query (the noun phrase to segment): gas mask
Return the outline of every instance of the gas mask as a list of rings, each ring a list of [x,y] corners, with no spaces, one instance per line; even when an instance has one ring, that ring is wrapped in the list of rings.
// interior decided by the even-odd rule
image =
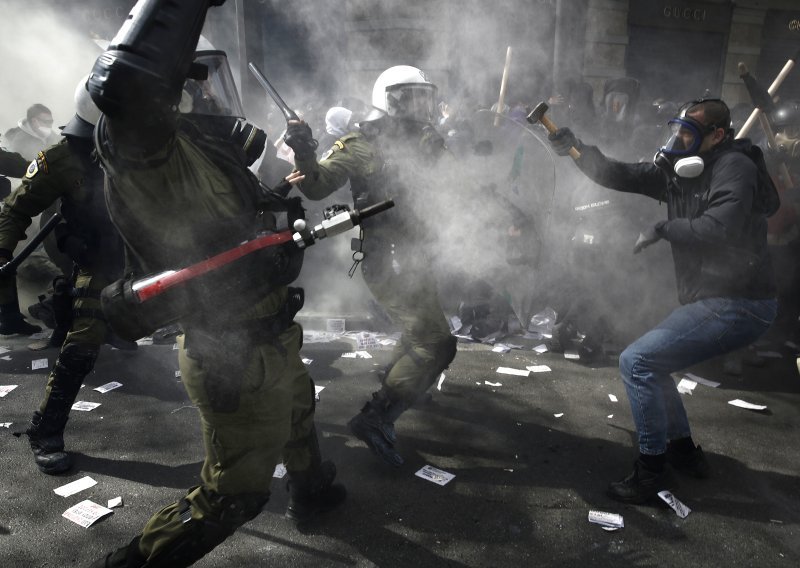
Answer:
[[[682,113],[682,115],[669,120],[670,136],[664,145],[659,149],[654,158],[654,164],[659,168],[674,172],[680,178],[695,178],[701,175],[704,169],[704,159],[698,155],[699,150],[706,135],[714,131],[716,127],[712,125],[704,125],[698,121]]]
[[[776,133],[775,138],[776,147],[782,154],[791,159],[800,159],[800,137],[796,136],[796,134],[800,134],[800,133],[790,133],[785,131]],[[795,136],[790,135],[795,134]]]

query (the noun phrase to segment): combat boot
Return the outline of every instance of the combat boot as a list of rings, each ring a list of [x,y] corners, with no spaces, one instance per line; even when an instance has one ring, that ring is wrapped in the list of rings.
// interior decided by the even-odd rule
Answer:
[[[348,423],[348,427],[355,436],[367,444],[371,451],[393,466],[398,467],[404,464],[404,459],[394,449],[397,438],[393,422],[409,407],[401,402],[391,402],[385,392],[381,390],[373,394],[373,399],[365,404],[360,413],[351,419]]]
[[[33,452],[36,464],[43,473],[50,475],[55,475],[69,470],[72,465],[71,457],[64,450],[63,432],[68,418],[67,412],[47,412],[46,416],[36,411],[32,416],[30,426],[25,432],[29,439],[30,447]]]
[[[311,521],[320,514],[331,510],[343,503],[346,498],[346,489],[342,484],[333,482],[336,476],[336,467],[331,461],[325,461],[312,470],[304,472],[290,472],[287,487],[289,494],[289,500],[286,512],[286,517],[301,526]]]

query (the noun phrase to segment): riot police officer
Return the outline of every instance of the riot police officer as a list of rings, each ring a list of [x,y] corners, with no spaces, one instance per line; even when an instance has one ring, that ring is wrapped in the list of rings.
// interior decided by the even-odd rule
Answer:
[[[33,415],[27,433],[38,469],[47,474],[62,473],[71,467],[71,458],[64,450],[63,434],[70,410],[85,377],[92,370],[100,349],[109,332],[100,310],[99,297],[101,289],[122,275],[123,251],[119,237],[109,220],[103,197],[103,174],[93,152],[93,129],[101,113],[90,99],[83,80],[76,91],[76,113],[62,131],[64,138],[57,144],[41,152],[28,168],[22,183],[6,201],[0,216],[0,254],[8,258],[34,217],[59,200],[65,221],[56,227],[59,246],[75,263],[74,289],[66,279],[54,283],[54,288],[63,288],[64,292],[54,299],[54,308],[67,314],[62,319],[72,321],[57,360],[48,378],[45,397],[39,408]],[[11,275],[0,280],[0,295],[16,301],[16,279]]]
[[[408,178],[436,162],[446,151],[443,140],[432,127],[437,89],[422,71],[412,66],[400,65],[385,70],[376,80],[372,95],[373,110],[359,123],[360,131],[342,135],[318,162],[315,155],[316,144],[306,123],[290,123],[284,140],[294,150],[296,167],[306,178],[298,187],[307,198],[321,199],[336,191],[349,180],[356,208],[391,197],[397,202],[396,210],[382,217],[380,225],[364,225],[359,253],[363,253],[362,271],[365,282],[376,299],[395,322],[402,325],[403,334],[383,379],[383,385],[348,424],[352,432],[390,465],[401,466],[404,460],[396,450],[395,420],[425,392],[456,355],[456,339],[452,336],[437,295],[437,287],[425,241],[425,227],[414,215],[414,208],[423,205],[423,196],[412,193],[430,185],[422,181],[409,183]]]
[[[298,259],[250,255],[199,282],[180,321],[185,333],[179,338],[181,378],[191,400],[199,410],[206,453],[200,485],[188,491],[183,498],[155,513],[131,543],[95,562],[94,567],[178,567],[191,565],[260,513],[269,498],[272,473],[282,459],[289,473],[290,498],[286,516],[300,524],[344,501],[345,487],[334,483],[336,471],[332,462],[322,462],[314,424],[314,385],[299,355],[303,330],[292,319],[302,303],[302,293],[285,286],[299,271]],[[111,217],[123,237],[134,277],[190,265],[226,250],[264,230],[276,230],[275,219],[261,185],[247,168],[261,153],[251,147],[257,133],[247,126],[224,51],[195,51],[207,9],[225,0],[193,0],[180,3],[140,0],[106,52],[96,62],[87,87],[103,114],[96,129],[96,145],[107,176],[107,201]],[[122,281],[110,288],[109,299],[124,285]]]

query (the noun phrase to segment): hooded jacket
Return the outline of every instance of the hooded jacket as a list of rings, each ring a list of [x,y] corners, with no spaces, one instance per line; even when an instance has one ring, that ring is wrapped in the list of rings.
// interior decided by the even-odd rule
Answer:
[[[729,141],[721,143],[704,157],[705,169],[698,178],[686,179],[668,174],[651,163],[626,164],[610,159],[593,146],[584,145],[576,164],[593,181],[611,189],[645,195],[667,203],[667,220],[658,224],[657,233],[671,244],[678,290],[678,299],[683,304],[713,297],[739,297],[753,299],[775,298],[776,290],[766,237],[768,212],[763,193],[765,189],[759,181],[759,168],[749,156],[751,145],[749,140]]]

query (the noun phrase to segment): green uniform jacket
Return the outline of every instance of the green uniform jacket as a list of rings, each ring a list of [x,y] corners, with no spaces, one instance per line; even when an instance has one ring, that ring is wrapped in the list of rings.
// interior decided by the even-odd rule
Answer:
[[[21,183],[5,200],[5,204],[0,215],[0,250],[13,251],[19,242],[26,238],[26,231],[33,219],[60,198],[67,197],[78,202],[86,200],[88,195],[84,182],[86,168],[81,159],[70,148],[66,140],[62,139],[59,143],[41,152],[33,162],[28,166]]]

